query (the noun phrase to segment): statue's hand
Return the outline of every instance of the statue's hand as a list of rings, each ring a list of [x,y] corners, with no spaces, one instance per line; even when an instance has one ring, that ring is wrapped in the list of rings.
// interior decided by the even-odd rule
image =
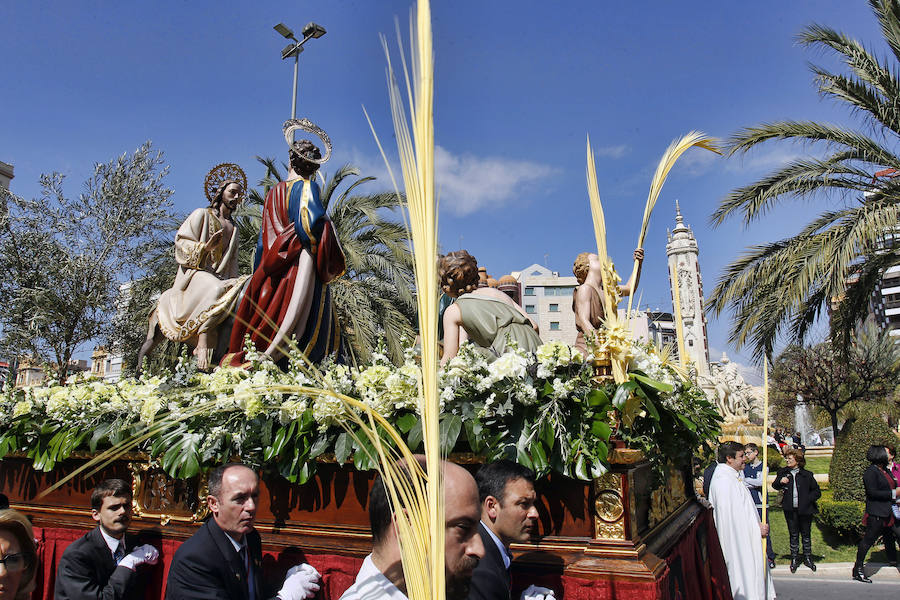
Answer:
[[[210,250],[219,246],[221,242],[223,234],[223,230],[221,229],[217,231],[207,240],[206,245],[207,250]]]
[[[639,262],[642,262],[644,257],[644,249],[642,248],[637,248],[634,252],[634,259]]]

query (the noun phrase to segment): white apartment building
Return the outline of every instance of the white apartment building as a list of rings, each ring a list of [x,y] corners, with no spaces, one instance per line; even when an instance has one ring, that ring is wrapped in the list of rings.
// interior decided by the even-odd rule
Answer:
[[[522,291],[521,304],[529,316],[538,324],[541,340],[546,341],[560,341],[574,345],[577,334],[574,312],[572,308],[573,293],[577,283],[575,276],[560,276],[559,273],[537,264],[533,264],[521,271],[510,274],[518,282]]]

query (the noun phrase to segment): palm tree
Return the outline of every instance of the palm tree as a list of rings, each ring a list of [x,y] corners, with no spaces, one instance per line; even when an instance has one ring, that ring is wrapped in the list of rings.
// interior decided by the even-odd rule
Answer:
[[[396,363],[402,360],[405,342],[416,336],[413,324],[416,320],[412,261],[406,228],[403,223],[390,219],[388,213],[401,209],[403,198],[392,192],[361,195],[351,193],[359,186],[376,178],[360,176],[359,169],[349,164],[341,167],[331,178],[320,172],[322,185],[320,197],[327,210],[345,254],[347,270],[345,275],[329,285],[351,361],[364,363],[369,360],[380,338],[384,338],[390,356]],[[266,175],[259,183],[263,190],[250,190],[248,203],[234,216],[241,238],[240,270],[247,273],[252,266],[252,256],[256,246],[265,195],[274,184],[282,180],[281,172],[289,169],[284,164],[280,169],[273,158],[256,157],[266,168]],[[356,179],[335,198],[337,189],[352,177]]]
[[[898,248],[895,243],[900,208],[900,162],[895,150],[900,134],[900,2],[896,0],[869,0],[891,53],[881,60],[859,42],[825,26],[811,24],[798,38],[803,45],[833,51],[847,67],[846,73],[835,73],[813,65],[818,92],[848,106],[861,120],[862,128],[852,129],[809,121],[781,121],[743,129],[730,138],[728,148],[731,155],[743,153],[769,140],[796,140],[821,150],[820,156],[796,159],[754,183],[730,192],[711,217],[715,226],[737,216],[748,226],[777,205],[791,199],[809,200],[820,196],[843,201],[842,208],[824,211],[791,238],[753,247],[727,267],[712,294],[710,309],[717,315],[729,308],[734,318],[729,340],[739,346],[749,345],[756,356],[771,355],[776,337],[785,333],[792,342],[801,342],[821,312],[833,308],[832,331],[848,341],[855,325],[866,315],[869,297],[886,268],[898,262]]]

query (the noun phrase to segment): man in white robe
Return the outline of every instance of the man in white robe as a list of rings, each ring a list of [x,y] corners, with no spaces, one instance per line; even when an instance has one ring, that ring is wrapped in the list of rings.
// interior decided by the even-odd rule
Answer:
[[[718,449],[717,463],[710,486],[709,500],[714,509],[714,518],[729,577],[734,600],[772,600],[776,597],[771,575],[766,566],[762,550],[762,538],[768,534],[768,525],[761,523],[753,500],[741,477],[744,463],[744,446],[737,442],[723,442]]]

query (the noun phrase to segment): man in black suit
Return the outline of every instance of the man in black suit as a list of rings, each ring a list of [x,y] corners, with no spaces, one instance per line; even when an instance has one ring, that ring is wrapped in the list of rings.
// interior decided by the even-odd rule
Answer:
[[[58,565],[55,584],[55,600],[134,599],[144,598],[145,588],[142,584],[139,566],[156,564],[159,552],[151,545],[136,546],[136,540],[126,533],[132,517],[132,501],[131,486],[121,478],[102,481],[91,494],[92,516],[100,525],[67,547]]]
[[[259,494],[259,481],[256,472],[239,463],[230,463],[213,469],[209,476],[207,501],[212,517],[176,551],[168,577],[165,598],[169,600],[266,600],[272,591],[262,580],[262,554],[260,537],[254,526]],[[313,597],[318,589],[319,575],[312,566],[304,564],[290,568],[283,586],[276,597],[282,600],[299,600]]]
[[[469,596],[469,600],[509,600],[511,592],[510,567],[512,557],[509,548],[512,542],[527,542],[536,528],[538,514],[535,504],[534,475],[532,471],[512,461],[500,460],[480,467],[476,477],[481,505],[481,521],[479,525],[479,533],[485,547],[485,557],[479,563],[473,574]],[[523,599],[539,600],[553,597],[553,590],[531,586],[522,595]]]

